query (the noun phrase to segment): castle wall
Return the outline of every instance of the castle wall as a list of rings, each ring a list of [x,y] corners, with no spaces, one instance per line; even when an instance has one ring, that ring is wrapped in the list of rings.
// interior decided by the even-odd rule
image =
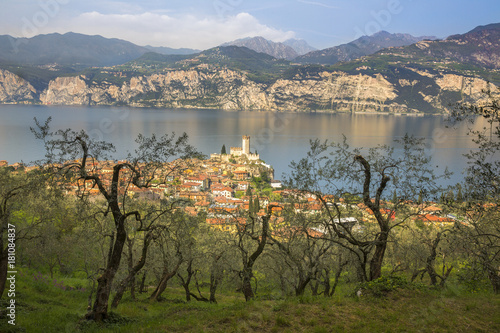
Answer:
[[[243,154],[242,148],[240,147],[231,147],[230,150],[230,155],[238,156],[242,156]]]
[[[246,155],[249,160],[259,160],[260,158],[259,154],[248,154]]]

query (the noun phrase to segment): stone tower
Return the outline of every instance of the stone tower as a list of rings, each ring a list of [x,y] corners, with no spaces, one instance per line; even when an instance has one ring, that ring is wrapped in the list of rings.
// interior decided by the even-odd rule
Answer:
[[[242,138],[242,155],[246,155],[250,154],[250,136],[248,136],[244,135]]]

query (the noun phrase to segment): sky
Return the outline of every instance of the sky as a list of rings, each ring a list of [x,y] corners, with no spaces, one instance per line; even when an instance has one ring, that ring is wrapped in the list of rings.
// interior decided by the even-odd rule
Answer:
[[[382,29],[392,33],[407,33],[417,36],[434,36],[441,38],[470,31],[477,26],[500,22],[500,0],[261,0],[145,0],[141,1],[123,0],[0,0],[0,35],[10,35],[16,37],[30,37],[40,34],[73,32],[127,40],[136,44],[180,48],[206,49],[240,38],[260,36],[279,43],[290,38],[303,39],[315,48],[322,49],[350,42],[364,35],[370,35]]]

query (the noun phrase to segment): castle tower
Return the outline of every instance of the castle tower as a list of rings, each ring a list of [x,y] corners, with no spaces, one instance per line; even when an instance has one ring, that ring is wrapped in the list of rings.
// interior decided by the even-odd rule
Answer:
[[[246,135],[242,137],[242,153],[243,155],[247,155],[250,154],[250,136],[246,136]]]

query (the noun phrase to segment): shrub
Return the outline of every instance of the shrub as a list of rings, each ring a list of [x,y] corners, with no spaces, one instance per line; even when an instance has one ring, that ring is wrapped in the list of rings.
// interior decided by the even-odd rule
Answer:
[[[363,283],[355,290],[355,294],[358,294],[359,291],[361,291],[361,295],[371,295],[376,297],[380,297],[384,296],[393,291],[399,289],[409,289],[413,287],[412,283],[408,282],[406,278],[401,276],[384,276],[375,280]]]

